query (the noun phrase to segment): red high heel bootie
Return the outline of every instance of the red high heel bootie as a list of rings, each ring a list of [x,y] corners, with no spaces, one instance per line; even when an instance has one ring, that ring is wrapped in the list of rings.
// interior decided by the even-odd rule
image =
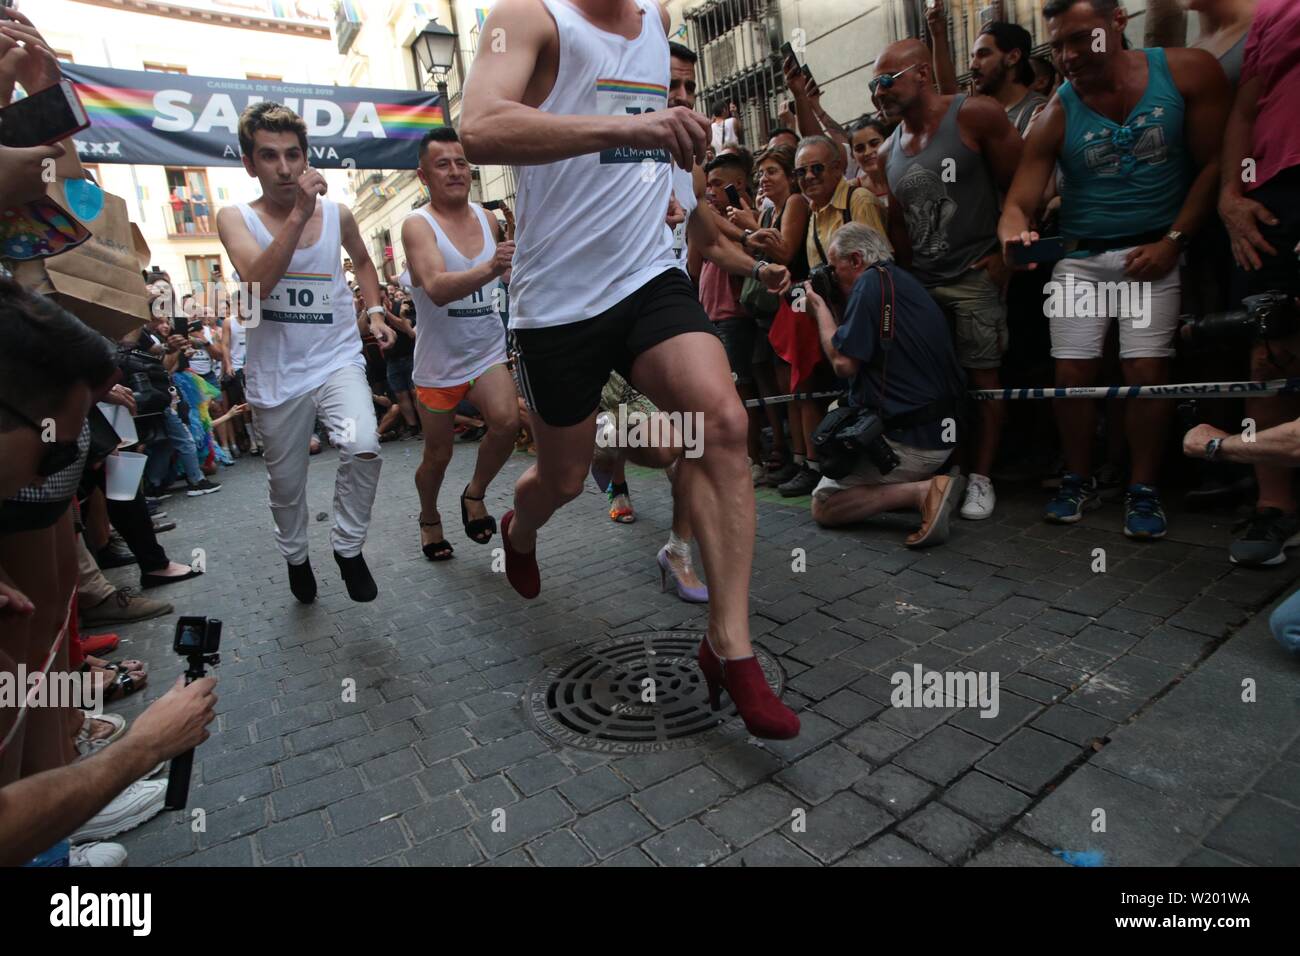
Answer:
[[[720,691],[725,688],[738,710],[749,732],[756,737],[767,739],[790,739],[799,735],[800,721],[797,715],[774,695],[767,683],[756,657],[729,660],[720,658],[714,653],[706,637],[701,643],[698,654],[698,662],[707,685],[712,711],[720,709]]]

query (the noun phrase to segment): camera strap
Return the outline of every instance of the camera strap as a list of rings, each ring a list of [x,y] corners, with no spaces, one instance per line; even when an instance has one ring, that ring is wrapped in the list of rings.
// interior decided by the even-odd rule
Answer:
[[[877,406],[883,412],[883,402],[887,387],[887,371],[888,359],[894,339],[896,318],[895,301],[895,290],[892,274],[880,264],[872,266],[879,276],[880,288],[880,315],[878,333],[883,356],[881,386],[877,394]]]

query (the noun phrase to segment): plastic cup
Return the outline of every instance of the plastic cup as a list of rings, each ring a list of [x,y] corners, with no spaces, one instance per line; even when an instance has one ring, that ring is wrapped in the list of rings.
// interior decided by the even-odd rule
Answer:
[[[106,472],[106,497],[112,500],[131,501],[136,497],[147,461],[147,455],[128,452],[121,452],[108,457],[105,464]]]

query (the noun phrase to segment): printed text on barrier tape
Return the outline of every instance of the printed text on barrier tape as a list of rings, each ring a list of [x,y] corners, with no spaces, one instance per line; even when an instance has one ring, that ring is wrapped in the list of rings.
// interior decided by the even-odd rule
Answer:
[[[1154,399],[1188,397],[1266,397],[1287,393],[1300,392],[1300,377],[1256,382],[1175,383],[1159,385],[1017,388],[970,390],[968,394],[976,400],[1012,400],[1065,398],[1120,399],[1141,398]],[[746,407],[755,408],[801,400],[846,397],[844,392],[815,392],[783,395],[747,400]]]

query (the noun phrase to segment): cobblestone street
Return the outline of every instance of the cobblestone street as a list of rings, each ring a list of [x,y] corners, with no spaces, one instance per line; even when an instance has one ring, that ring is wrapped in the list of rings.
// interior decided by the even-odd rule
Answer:
[[[1267,633],[1267,610],[1291,588],[1299,564],[1245,571],[1228,564],[1228,517],[1172,513],[1168,540],[1141,546],[1122,536],[1120,505],[1109,505],[1068,529],[1041,523],[1042,491],[1001,489],[997,513],[987,522],[956,521],[947,546],[912,552],[901,544],[914,522],[892,516],[849,531],[822,531],[811,520],[806,502],[760,492],[751,625],[756,641],[785,671],[785,699],[800,712],[803,733],[793,742],[758,742],[733,720],[692,747],[624,756],[562,746],[538,731],[521,696],[529,681],[578,647],[644,631],[704,628],[704,609],[660,592],[655,554],[666,538],[671,502],[663,475],[630,470],[636,524],[614,525],[593,485],[541,531],[542,596],[525,603],[492,568],[492,549],[468,541],[460,527],[456,493],[469,477],[476,446],[459,444],[442,492],[442,513],[456,560],[432,565],[419,552],[413,477],[421,446],[411,441],[389,444],[366,555],[381,589],[376,603],[349,602],[329,551],[327,519],[312,521],[312,556],[321,594],[309,608],[294,602],[272,536],[263,465],[250,457],[223,471],[221,493],[193,500],[176,494],[163,505],[180,526],[160,539],[175,561],[206,549],[207,575],[158,592],[185,614],[207,614],[224,620],[217,731],[196,753],[190,807],[206,814],[200,833],[187,814],[166,813],[122,838],[133,866],[172,865],[1063,865],[1300,864],[1300,669]],[[891,707],[891,675],[919,664],[927,670],[992,672],[1000,679],[999,710]],[[122,629],[122,655],[151,661],[151,684],[120,709],[134,715],[183,669],[170,648],[173,616]],[[313,519],[330,511],[336,463],[330,449],[312,461],[308,491]],[[528,457],[516,453],[487,497],[499,520]],[[109,573],[118,584],[134,584],[134,567]],[[1092,570],[1103,548],[1105,573]]]

